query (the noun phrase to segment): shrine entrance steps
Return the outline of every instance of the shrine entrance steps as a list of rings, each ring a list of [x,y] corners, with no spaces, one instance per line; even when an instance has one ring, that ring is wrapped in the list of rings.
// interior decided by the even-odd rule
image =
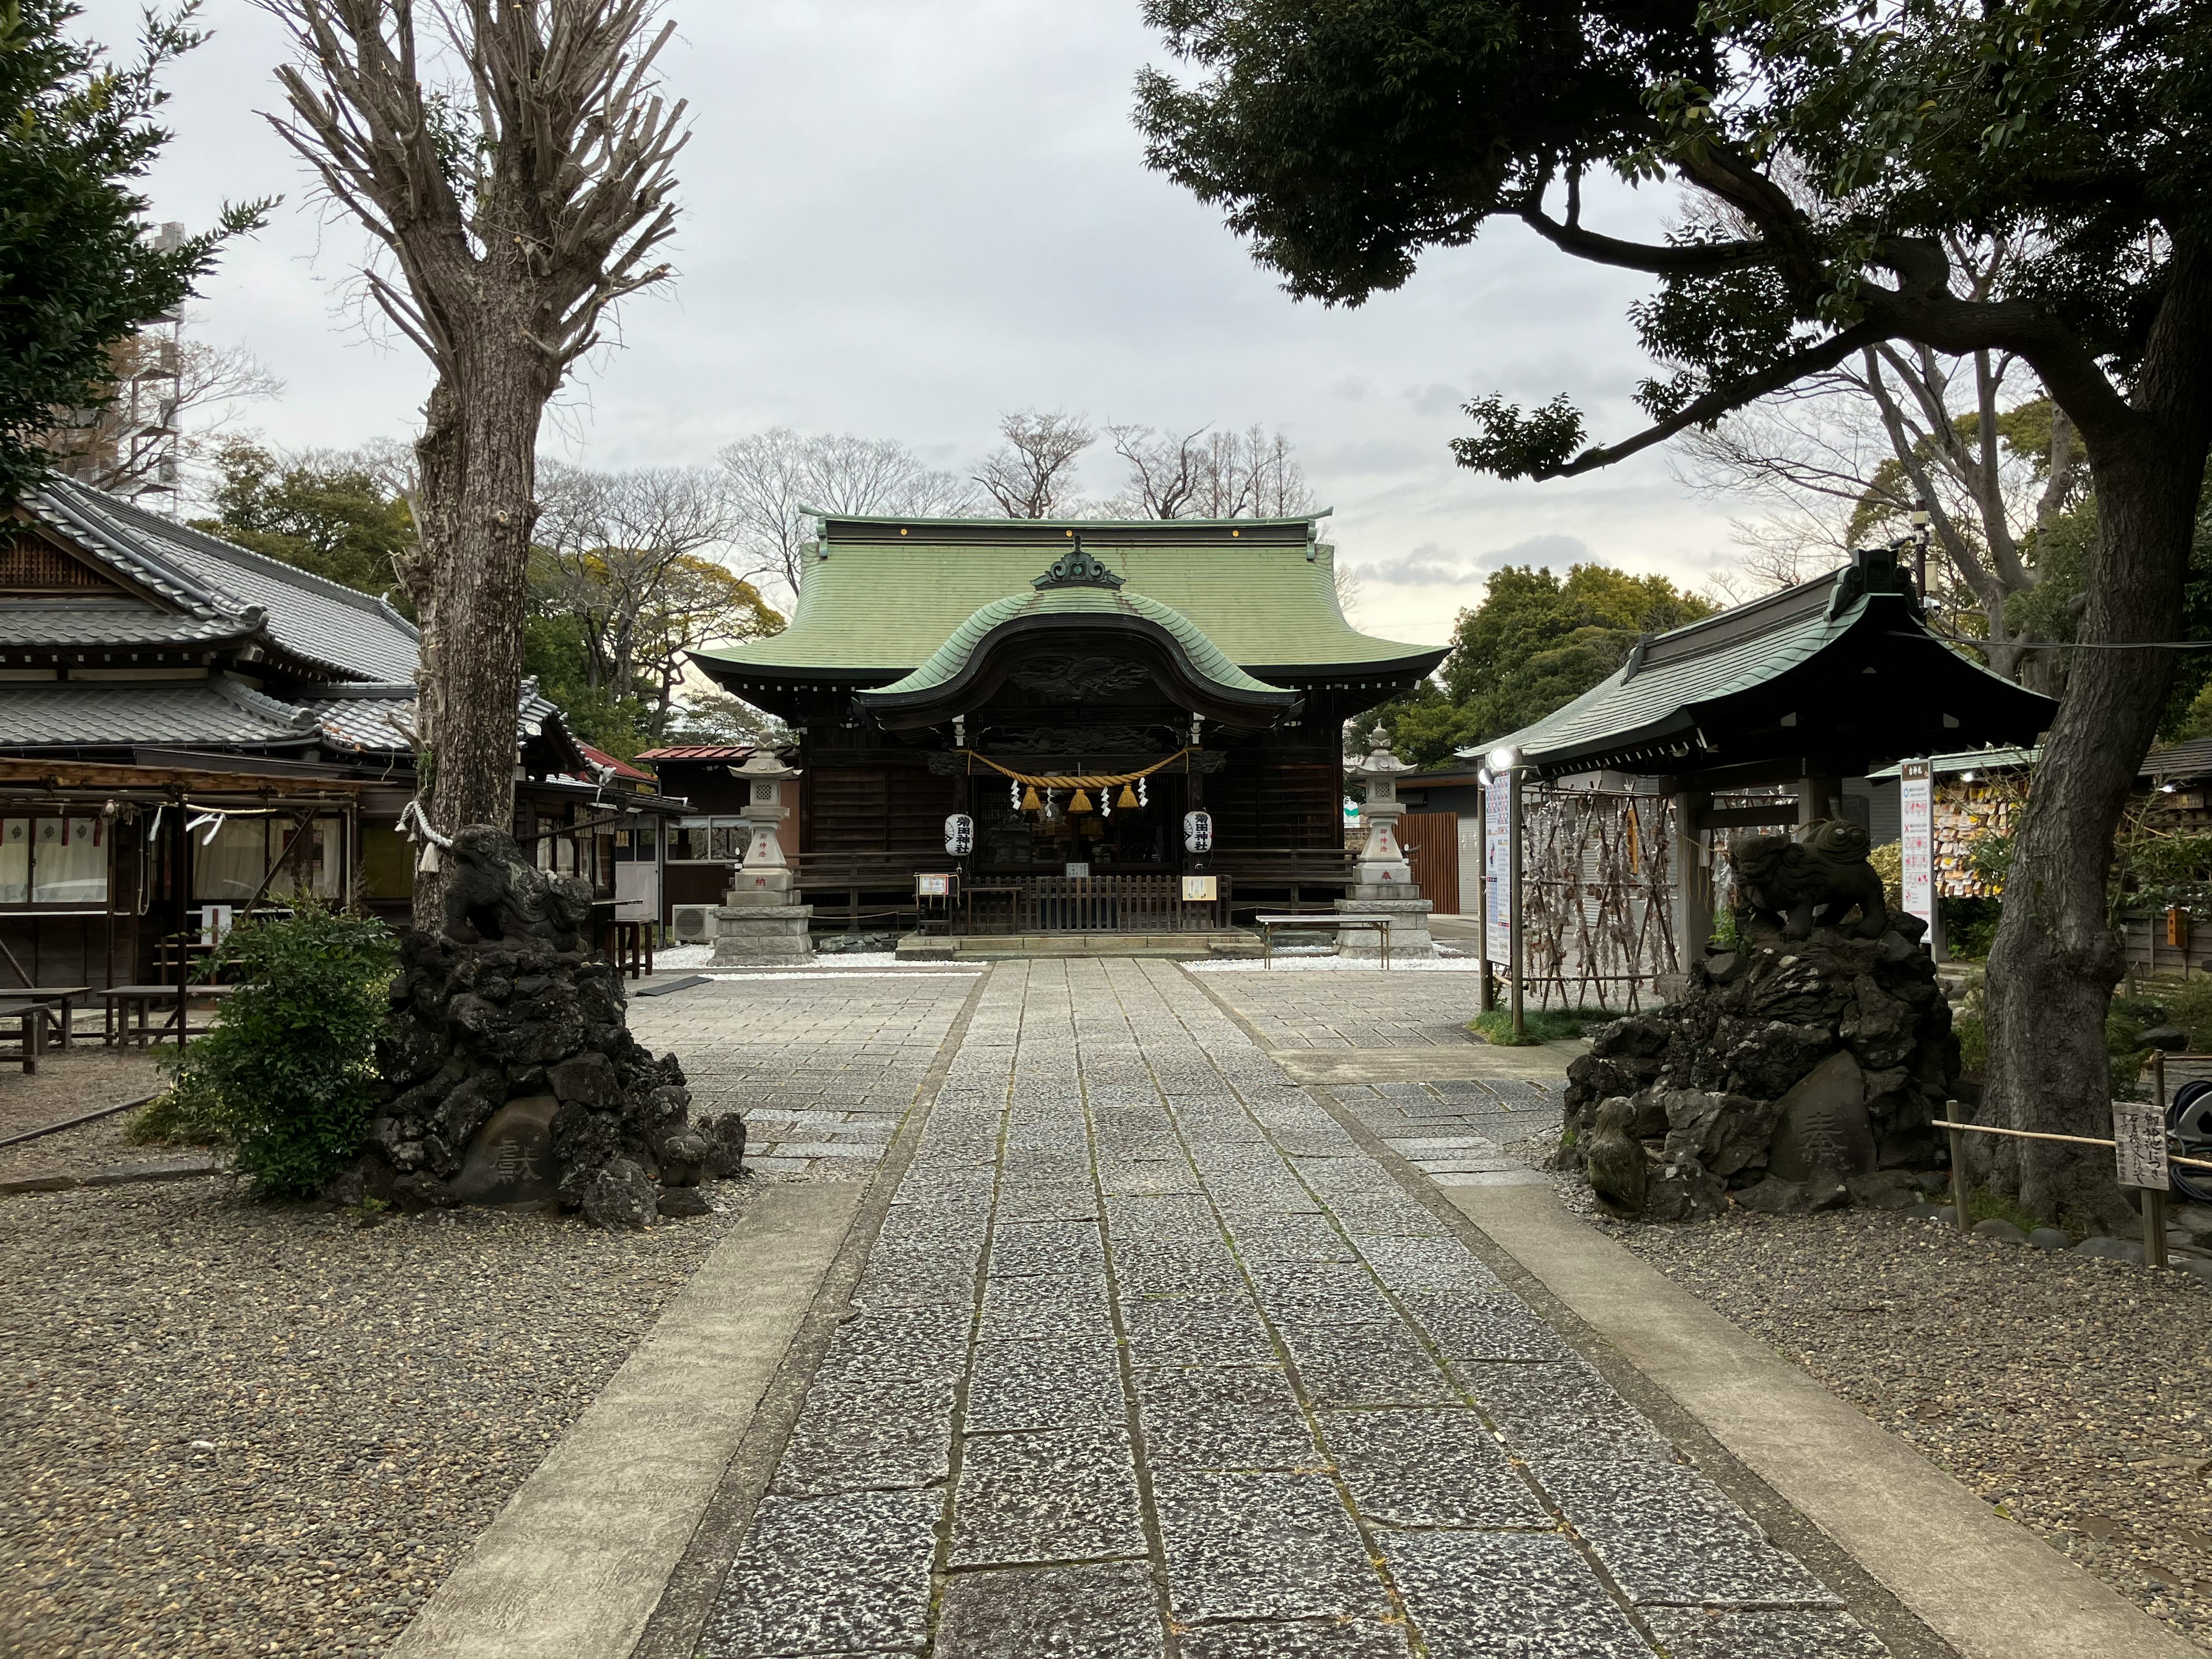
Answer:
[[[909,934],[901,939],[896,952],[901,961],[983,961],[1046,958],[1152,958],[1195,960],[1227,957],[1259,957],[1261,945],[1257,935],[1237,928],[1215,931],[1147,933],[1090,931],[954,936]]]

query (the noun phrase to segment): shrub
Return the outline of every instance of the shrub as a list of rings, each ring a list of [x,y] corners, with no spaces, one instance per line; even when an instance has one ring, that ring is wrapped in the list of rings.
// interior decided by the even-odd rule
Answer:
[[[1522,1043],[1519,1046],[1531,1046],[1548,1041],[1580,1038],[1588,1028],[1608,1024],[1622,1017],[1618,1012],[1598,1009],[1579,1011],[1524,1008]],[[1477,1015],[1467,1027],[1494,1046],[1514,1046],[1510,1009],[1502,1006]]]
[[[307,1195],[319,1191],[361,1147],[378,1092],[372,1045],[387,1016],[383,992],[394,964],[394,937],[379,921],[304,905],[290,917],[242,924],[230,933],[219,957],[226,977],[242,987],[226,1000],[215,1028],[171,1063],[182,1111],[210,1125],[234,1146],[236,1167],[270,1195]]]
[[[206,1146],[219,1144],[225,1139],[215,1115],[215,1105],[203,1080],[178,1078],[168,1091],[131,1115],[125,1129],[125,1139],[134,1145],[153,1144]]]
[[[2200,974],[2187,978],[2166,1005],[2171,1022],[2187,1033],[2191,1052],[2204,1052],[2212,1048],[2212,974]]]
[[[1867,860],[1882,881],[1887,905],[1892,912],[1901,912],[1905,908],[1902,888],[1902,842],[1892,842],[1870,848]]]

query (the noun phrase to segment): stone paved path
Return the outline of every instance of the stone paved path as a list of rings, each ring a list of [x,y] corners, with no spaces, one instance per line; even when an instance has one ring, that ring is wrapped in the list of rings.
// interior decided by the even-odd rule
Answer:
[[[1406,1659],[1407,1656],[1824,1659],[1883,1650],[1696,1471],[1173,965],[1152,961],[1006,963],[993,971],[836,1339],[708,1625],[702,1650],[714,1659],[928,1654],[939,1658]]]
[[[1269,1048],[1354,1048],[1466,1045],[1470,1040],[1465,1029],[1479,999],[1478,975],[1461,973],[1273,972],[1245,969],[1241,964],[1236,970],[1207,972],[1203,981],[1255,1028]]]
[[[648,1048],[679,1054],[701,1113],[741,1109],[748,1121],[748,1165],[765,1174],[871,1175],[915,1095],[927,1069],[976,980],[974,973],[937,971],[844,975],[827,970],[805,978],[726,978],[661,996],[631,998],[629,1028]]]

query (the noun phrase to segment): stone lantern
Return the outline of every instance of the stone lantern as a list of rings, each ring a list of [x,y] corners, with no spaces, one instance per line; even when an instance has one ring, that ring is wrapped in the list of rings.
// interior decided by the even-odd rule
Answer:
[[[1370,733],[1371,752],[1346,763],[1346,773],[1366,786],[1361,817],[1366,836],[1355,866],[1355,884],[1349,896],[1335,904],[1340,912],[1389,915],[1393,922],[1389,937],[1392,954],[1430,955],[1434,948],[1426,922],[1433,904],[1422,897],[1396,836],[1395,825],[1407,809],[1396,794],[1398,775],[1414,769],[1390,751],[1388,731],[1379,725]],[[1382,940],[1380,929],[1341,928],[1340,955],[1379,955]]]
[[[812,955],[809,929],[813,907],[793,902],[793,874],[780,841],[779,828],[790,811],[782,800],[783,784],[801,775],[799,769],[783,765],[772,750],[763,747],[732,774],[747,784],[745,813],[754,830],[744,862],[716,915],[714,961],[717,965],[757,965],[785,963]]]

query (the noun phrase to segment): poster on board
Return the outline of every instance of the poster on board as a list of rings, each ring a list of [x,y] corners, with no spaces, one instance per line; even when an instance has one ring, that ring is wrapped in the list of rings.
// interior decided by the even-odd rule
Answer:
[[[1936,916],[1931,762],[1907,761],[1900,766],[1901,857],[1901,882],[1904,908],[1933,927]]]
[[[1512,790],[1507,778],[1499,777],[1484,790],[1483,834],[1483,932],[1485,959],[1509,970],[1511,963],[1510,823]]]

